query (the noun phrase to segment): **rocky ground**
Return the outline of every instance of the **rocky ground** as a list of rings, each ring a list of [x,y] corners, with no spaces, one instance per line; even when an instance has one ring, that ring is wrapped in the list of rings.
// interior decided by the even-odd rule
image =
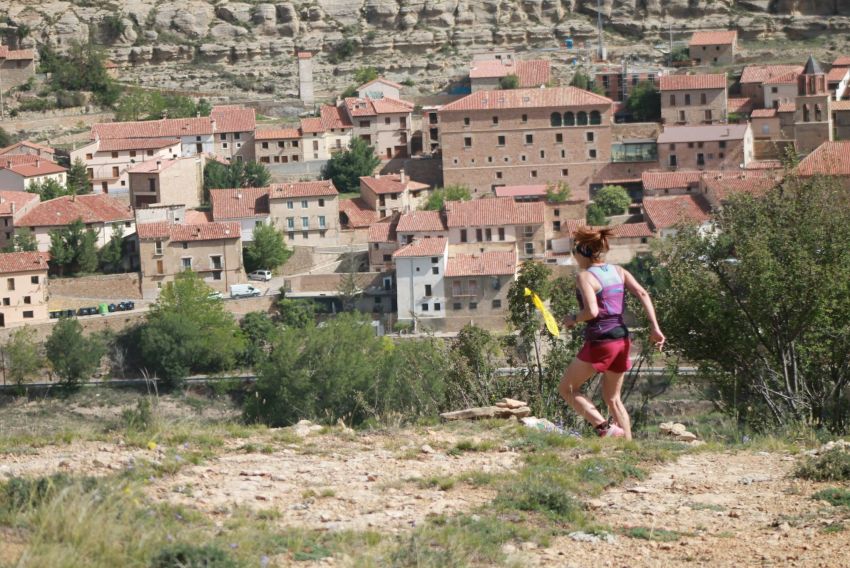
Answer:
[[[340,531],[375,531],[400,538],[433,519],[485,513],[498,491],[489,481],[518,473],[529,458],[517,441],[522,439],[522,427],[508,421],[458,422],[433,426],[354,431],[342,426],[328,428],[304,423],[294,428],[209,430],[175,423],[170,439],[154,435],[124,435],[118,430],[81,429],[78,424],[120,422],[126,404],[112,399],[64,405],[66,428],[74,428],[80,436],[65,443],[38,430],[40,426],[21,424],[21,417],[49,416],[57,407],[32,402],[3,409],[19,423],[16,430],[3,421],[4,444],[0,444],[0,479],[15,476],[40,476],[60,472],[76,475],[111,476],[138,471],[147,498],[196,512],[222,524],[236,511],[245,510],[269,516],[280,529],[315,530],[328,535]],[[791,474],[800,456],[792,446],[779,442],[754,448],[725,449],[715,443],[697,447],[668,462],[642,465],[647,474],[584,500],[594,525],[581,531],[561,531],[545,543],[510,542],[501,546],[506,564],[528,566],[675,566],[689,564],[708,566],[850,566],[844,526],[850,516],[848,511],[811,498],[816,491],[837,485],[798,480]],[[174,420],[192,408],[196,417],[214,425],[234,414],[222,405],[165,399],[155,412]],[[635,446],[578,441],[565,444],[560,454],[567,464],[594,455],[626,455],[644,444],[658,444],[651,437]],[[13,562],[27,548],[19,539],[5,548],[0,538],[0,564]],[[332,556],[296,565],[355,565],[349,556]],[[267,565],[290,565],[293,557],[282,554]],[[29,429],[34,437],[11,441]],[[146,468],[159,472],[146,480]]]

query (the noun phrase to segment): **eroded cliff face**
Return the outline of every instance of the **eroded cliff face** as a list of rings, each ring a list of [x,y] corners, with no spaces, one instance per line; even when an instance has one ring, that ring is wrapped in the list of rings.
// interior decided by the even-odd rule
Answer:
[[[223,0],[0,0],[0,18],[31,30],[23,45],[49,42],[61,47],[91,37],[109,47],[112,60],[119,64],[156,65],[184,62],[216,64],[239,64],[236,73],[263,61],[269,73],[293,74],[292,52],[299,48],[329,54],[346,39],[356,49],[352,60],[330,66],[320,55],[316,66],[330,79],[362,64],[450,75],[458,54],[466,56],[470,49],[498,46],[522,49],[555,48],[568,36],[579,42],[595,39],[597,0],[296,0],[273,3],[254,3]],[[742,38],[812,38],[828,32],[850,31],[850,2],[842,0],[601,0],[600,4],[611,43],[639,47],[665,38],[671,24],[684,40],[688,29],[737,28]]]

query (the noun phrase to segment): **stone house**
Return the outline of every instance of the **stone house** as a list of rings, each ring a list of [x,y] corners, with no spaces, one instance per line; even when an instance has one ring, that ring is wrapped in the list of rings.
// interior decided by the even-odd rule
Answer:
[[[36,239],[39,251],[46,252],[50,250],[50,232],[55,229],[66,227],[71,223],[81,219],[87,229],[92,229],[97,235],[96,246],[100,248],[107,244],[116,229],[121,228],[125,239],[135,233],[135,219],[132,209],[120,201],[105,194],[89,194],[64,196],[41,202],[35,205],[25,214],[15,221],[15,229],[26,228],[33,232]]]
[[[368,245],[369,270],[375,272],[386,272],[394,270],[395,267],[392,256],[394,252],[400,248],[395,229],[397,220],[381,222],[373,223],[368,229],[368,235],[367,239]]]
[[[659,85],[661,94],[662,120],[665,124],[685,124],[692,125],[722,123],[727,122],[728,106],[727,83],[726,74],[707,74],[705,75],[672,75],[662,76],[659,81]]]
[[[302,161],[302,151],[301,147],[302,137],[300,129],[294,128],[283,128],[281,129],[257,130],[254,137],[256,161],[266,164],[293,163]]]
[[[413,211],[399,216],[395,228],[395,233],[400,244],[409,244],[418,239],[442,237],[447,238],[449,235],[444,214],[439,211]]]
[[[10,50],[7,46],[0,46],[0,90],[6,91],[24,84],[35,76],[35,55],[33,50],[27,49]]]
[[[742,96],[750,99],[753,103],[753,107],[757,109],[765,107],[765,97],[764,83],[776,77],[789,73],[795,73],[799,74],[803,70],[803,66],[799,65],[747,65],[743,70],[739,82]]]
[[[33,193],[17,191],[0,190],[0,249],[4,249],[12,244],[15,230],[16,221],[19,219],[39,203],[39,196]]]
[[[378,78],[358,86],[356,92],[358,98],[380,99],[386,97],[394,99],[400,99],[400,93],[403,87],[402,85],[388,80],[382,77]]]
[[[593,80],[593,86],[601,89],[606,97],[618,102],[626,101],[630,93],[640,82],[648,82],[657,86],[660,76],[665,75],[667,71],[661,67],[631,66],[624,64],[620,65],[601,66],[596,70]]]
[[[503,243],[514,243],[520,260],[544,258],[546,235],[544,226],[545,218],[545,206],[542,202],[518,203],[508,197],[501,198],[496,197],[467,201],[447,201],[445,205],[446,224],[449,243],[469,246],[473,250],[482,250]]]
[[[29,154],[17,154],[0,156],[0,188],[8,190],[25,191],[33,184],[42,183],[50,178],[63,186],[67,183],[66,169],[52,161]]]
[[[780,105],[794,103],[797,93],[797,85],[799,72],[793,71],[773,77],[763,83],[764,99],[764,107],[778,109]]]
[[[135,208],[142,208],[153,204],[166,205],[184,205],[189,208],[199,207],[203,198],[203,158],[199,156],[177,157],[169,159],[152,159],[133,166],[127,170],[130,204]]]
[[[378,99],[349,97],[343,101],[343,109],[347,116],[347,121],[352,125],[351,136],[365,141],[373,147],[377,156],[385,161],[396,158],[404,158],[410,155],[411,145],[413,103],[388,97]]]
[[[339,193],[330,180],[277,184],[272,185],[269,190],[270,221],[283,230],[287,246],[334,246],[338,244],[339,236]]]
[[[378,212],[380,218],[395,212],[405,212],[414,211],[424,204],[430,194],[428,185],[414,181],[407,177],[403,169],[399,174],[378,174],[360,177],[360,190],[361,198],[373,209]]]
[[[850,141],[846,140],[825,142],[801,160],[797,167],[796,172],[801,178],[809,178],[815,176],[833,176],[843,188],[850,190]]]
[[[392,256],[396,269],[396,281],[398,316],[401,321],[433,318],[440,319],[446,316],[446,301],[445,276],[448,253],[448,240],[443,237],[418,240],[410,244],[405,245],[394,252]]]
[[[847,89],[850,84],[850,67],[837,67],[833,66],[827,74],[827,86],[835,101],[843,100],[847,99],[850,94],[850,90]]]
[[[37,323],[48,320],[48,292],[47,279],[49,254],[42,252],[13,252],[9,253],[0,253],[0,329],[19,325]]]
[[[167,161],[182,156],[180,138],[171,138],[150,138],[98,139],[91,143],[71,152],[71,161],[82,160],[86,165],[88,174],[94,192],[130,196],[128,169],[147,161]]]
[[[447,318],[459,321],[461,326],[470,321],[488,318],[503,319],[507,311],[508,303],[507,295],[511,282],[515,281],[517,270],[517,257],[515,249],[508,246],[501,250],[489,250],[472,254],[458,252],[450,255],[447,260],[445,284],[446,300],[448,309]],[[456,328],[460,325],[452,325],[451,328]]]
[[[753,134],[749,123],[741,124],[666,127],[658,139],[659,158],[662,166],[671,170],[738,169],[753,160]]]
[[[231,105],[219,105],[213,107],[210,114],[210,118],[213,123],[215,136],[213,154],[228,161],[255,161],[254,133],[256,128],[256,118],[254,109]]]
[[[210,189],[210,196],[212,211],[212,219],[216,222],[234,222],[239,224],[242,243],[253,241],[253,232],[256,227],[270,222],[270,187],[258,188]],[[282,225],[278,224],[279,230]]]
[[[655,197],[669,195],[680,195],[699,192],[699,183],[702,176],[712,173],[704,170],[688,170],[683,169],[675,171],[650,171],[642,173],[642,178],[643,194],[644,198],[649,197]]]
[[[699,31],[694,33],[688,45],[689,57],[697,65],[726,65],[734,63],[737,49],[737,30],[723,30],[721,31]]]
[[[0,149],[0,160],[3,156],[12,155],[29,155],[34,156],[51,161],[56,162],[56,153],[55,149],[44,145],[27,141],[20,141],[4,148]]]
[[[518,88],[536,88],[547,85],[551,78],[550,62],[545,60],[520,60],[510,57],[511,58],[487,59],[473,59],[469,71],[469,76],[472,92],[483,90],[495,90],[500,89],[500,83],[503,78],[512,75],[518,77]]]
[[[213,290],[228,294],[230,285],[245,282],[246,278],[242,263],[242,245],[238,223],[217,223],[179,224],[166,221],[149,223],[140,223],[138,229],[142,290],[144,298],[155,298],[166,283],[174,280],[177,275],[186,270],[193,270]]]
[[[693,223],[703,227],[709,222],[711,208],[707,199],[701,194],[644,198],[642,205],[644,218],[653,232],[662,239],[676,234],[678,225],[685,223]]]
[[[845,140],[850,139],[850,100],[843,100],[832,102],[831,107],[833,115],[833,121],[835,132],[835,137],[839,140]]]

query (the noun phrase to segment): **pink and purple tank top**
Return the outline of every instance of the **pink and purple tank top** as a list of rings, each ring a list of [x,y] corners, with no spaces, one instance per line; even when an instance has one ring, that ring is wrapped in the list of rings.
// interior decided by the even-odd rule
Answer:
[[[583,335],[587,341],[601,341],[626,337],[628,333],[623,318],[625,298],[625,289],[624,282],[615,266],[608,264],[603,265],[594,265],[587,269],[600,283],[601,289],[596,294],[599,311],[597,317],[588,321]],[[583,299],[580,291],[577,287],[576,292],[579,308],[584,309]]]

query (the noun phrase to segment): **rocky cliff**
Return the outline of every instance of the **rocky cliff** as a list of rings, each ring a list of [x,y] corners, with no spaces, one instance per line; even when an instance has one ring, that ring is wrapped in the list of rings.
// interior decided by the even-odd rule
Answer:
[[[306,49],[328,55],[344,46],[355,52],[351,56],[317,71],[333,78],[365,62],[410,73],[429,72],[439,75],[451,75],[445,64],[459,51],[494,46],[528,49],[557,47],[568,36],[578,41],[595,40],[597,0],[299,0],[274,3],[219,0],[0,0],[0,20],[30,31],[23,44],[50,42],[60,47],[91,37],[107,46],[115,63],[130,65],[188,62],[229,65],[237,74],[257,67],[256,61],[267,63],[255,76],[290,76],[294,70],[293,50]],[[670,24],[683,40],[688,29],[736,27],[744,40],[760,38],[812,38],[830,31],[843,32],[850,30],[850,2],[839,0],[599,0],[611,46],[647,43],[667,35]],[[327,63],[325,57],[317,58],[319,67]]]

